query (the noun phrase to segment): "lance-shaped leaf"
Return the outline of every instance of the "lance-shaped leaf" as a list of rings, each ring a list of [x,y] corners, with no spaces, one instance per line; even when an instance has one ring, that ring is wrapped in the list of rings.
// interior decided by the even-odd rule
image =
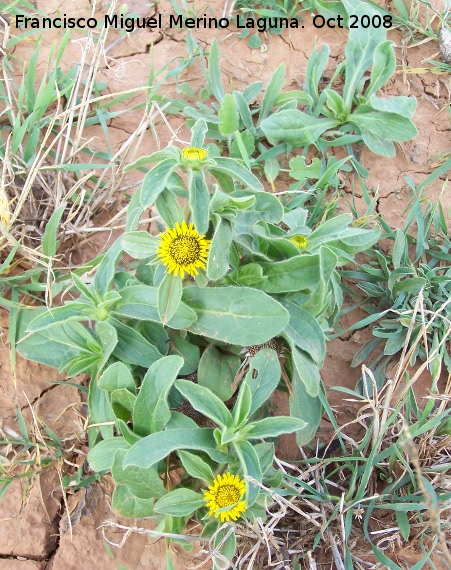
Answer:
[[[278,416],[274,417],[269,417],[252,424],[250,428],[246,433],[246,439],[260,439],[272,437],[276,437],[282,434],[291,433],[305,428],[306,422],[297,418],[286,416]]]
[[[232,425],[233,419],[231,414],[223,402],[210,390],[193,382],[185,380],[177,380],[174,385],[180,393],[186,398],[195,409],[212,420],[221,427],[225,426],[228,427]]]
[[[182,277],[167,273],[160,284],[158,289],[157,304],[159,316],[163,325],[166,325],[173,316],[179,305],[182,297],[183,283],[181,278]]]
[[[194,226],[199,234],[203,235],[207,232],[209,224],[209,218],[210,196],[208,188],[205,181],[204,173],[200,171],[192,171],[189,189],[189,204],[191,209]]]
[[[277,112],[263,120],[260,125],[261,128],[270,142],[274,145],[281,141],[297,147],[304,147],[315,143],[324,132],[340,125],[340,121],[330,118],[320,118],[309,115],[298,110],[294,109]]]
[[[153,204],[164,189],[171,174],[177,164],[176,160],[172,158],[168,158],[155,165],[145,176],[142,185],[135,193],[131,199],[127,213],[127,230],[134,230],[138,223],[141,215],[145,209]]]
[[[202,494],[196,492],[190,489],[184,488],[180,488],[174,490],[163,497],[155,504],[155,512],[162,513],[169,515],[181,517],[189,515],[199,508],[205,506],[205,500]]]
[[[239,116],[235,101],[233,95],[229,93],[225,94],[225,95],[220,108],[218,112],[218,116],[220,120],[219,126],[219,130],[222,135],[226,136],[231,134],[238,130],[239,126]]]
[[[258,264],[262,270],[262,280],[258,282],[254,283],[254,287],[270,293],[274,293],[295,292],[305,290],[314,290],[318,284],[320,273],[320,257],[316,254],[304,254],[289,259],[278,262],[262,262]]]
[[[325,337],[323,332],[316,319],[309,313],[294,303],[283,299],[281,303],[288,311],[290,315],[290,320],[284,332],[297,346],[309,354],[314,362],[320,367],[323,365],[326,349]]]
[[[194,428],[192,429],[173,429],[161,432],[154,433],[142,439],[130,448],[124,459],[123,466],[134,465],[145,468],[153,465],[164,458],[172,452],[179,449],[189,449],[203,451],[212,457],[215,461],[222,462],[227,462],[228,456],[219,451],[213,434],[214,429],[206,428]]]
[[[276,353],[273,349],[263,349],[256,354],[252,359],[250,363],[249,371],[245,377],[245,381],[248,385],[250,389],[252,397],[252,402],[249,415],[252,415],[270,396],[277,387],[281,376],[281,369],[279,360]]]
[[[235,159],[227,157],[216,157],[214,161],[213,165],[207,169],[215,176],[215,172],[222,173],[231,177],[239,180],[254,191],[264,191],[264,188],[258,179],[244,166]]]
[[[228,220],[221,218],[218,214],[214,214],[216,228],[211,243],[207,265],[207,275],[208,279],[215,281],[223,277],[227,272],[229,268],[229,251],[232,240],[232,228],[231,224]]]
[[[143,380],[142,385],[133,409],[133,424],[135,432],[143,436],[163,430],[171,415],[167,399],[169,392],[177,375],[183,364],[183,358],[173,355],[162,358],[156,362],[150,367]]]
[[[264,293],[247,287],[236,287],[200,288],[193,286],[184,288],[183,299],[197,315],[197,320],[188,327],[191,332],[233,344],[245,346],[257,344],[261,344],[278,335],[288,322],[288,313],[279,303]]]
[[[298,418],[306,423],[305,427],[296,433],[296,440],[299,446],[308,444],[314,437],[320,423],[322,411],[322,405],[318,396],[313,397],[309,395],[303,382],[295,370],[292,376],[292,384],[293,394],[289,399],[290,413],[292,418]]]
[[[262,482],[262,474],[258,456],[252,445],[246,440],[239,444],[234,444],[234,448],[240,462],[246,482],[246,508],[249,508],[255,501],[259,493],[260,489],[258,484]]]
[[[206,123],[204,119],[198,119],[192,128],[191,141],[191,147],[198,148],[202,148],[204,144],[205,136],[207,132],[208,128]]]
[[[116,304],[114,312],[118,315],[145,321],[161,322],[157,306],[158,304],[158,288],[145,285],[136,285],[127,288],[121,292],[121,300]],[[179,329],[185,329],[196,320],[196,313],[181,301],[167,324],[172,328]]]

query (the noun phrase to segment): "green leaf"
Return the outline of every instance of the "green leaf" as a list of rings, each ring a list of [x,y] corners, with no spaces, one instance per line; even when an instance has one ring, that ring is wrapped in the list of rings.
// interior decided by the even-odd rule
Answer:
[[[118,483],[115,488],[113,494],[111,507],[114,513],[125,518],[146,518],[151,517],[154,513],[153,507],[155,502],[153,498],[141,498],[136,496],[128,486],[122,483]]]
[[[60,243],[57,239],[59,225],[63,214],[66,208],[67,204],[63,203],[54,211],[46,223],[44,234],[41,241],[42,253],[50,258],[55,256]]]
[[[182,277],[167,273],[161,282],[158,291],[157,303],[159,316],[163,325],[166,325],[175,313],[181,301],[183,286]]]
[[[262,482],[262,474],[258,457],[254,447],[247,441],[242,441],[239,445],[234,444],[235,451],[240,461],[241,465],[246,481],[246,508],[251,507],[257,498],[260,491],[260,488],[258,484]],[[257,483],[253,482],[245,477],[253,478]]]
[[[230,427],[233,422],[232,416],[223,402],[210,390],[193,382],[179,379],[175,381],[175,386],[180,393],[188,400],[195,409],[212,420],[221,427],[225,426]]]
[[[261,192],[265,190],[260,182],[248,169],[233,158],[225,157],[218,157],[214,159],[214,166],[207,168],[216,178],[215,172],[223,173],[242,182],[251,189],[257,192]]]
[[[141,215],[145,209],[153,205],[160,194],[165,188],[168,180],[177,163],[175,159],[171,158],[167,158],[155,165],[144,177],[142,185],[135,193],[131,199],[127,213],[127,230],[134,230],[138,223]]]
[[[196,492],[190,489],[184,488],[179,488],[167,494],[156,502],[154,512],[175,516],[187,516],[191,514],[197,509],[205,506],[205,500],[202,494]]]
[[[319,369],[317,364],[315,364],[308,354],[303,351],[293,347],[292,352],[293,363],[298,373],[300,378],[304,384],[307,392],[310,396],[315,397],[318,395],[320,387],[321,379],[319,373]]]
[[[189,188],[189,205],[192,213],[192,217],[194,225],[199,234],[203,235],[208,231],[209,223],[209,219],[210,197],[209,190],[205,181],[205,176],[203,172],[192,171],[191,178],[191,182]]]
[[[322,367],[324,361],[326,350],[325,336],[320,326],[315,318],[309,313],[294,303],[287,300],[281,299],[280,302],[289,312],[290,318],[289,322],[284,332],[297,346],[309,354],[309,355],[318,366]]]
[[[117,271],[117,267],[118,261],[122,253],[121,238],[118,238],[109,248],[101,260],[94,278],[94,288],[98,296],[103,299],[104,296],[110,291],[113,280]]]
[[[47,309],[43,307],[38,309],[21,310],[18,315],[17,348],[18,352],[27,359],[52,366],[58,369],[62,369],[62,363],[67,363],[83,354],[90,355],[94,354],[90,347],[97,344],[93,336],[84,326],[77,322],[55,325],[42,332],[27,335],[27,328],[39,313],[48,313]]]
[[[235,101],[236,106],[246,129],[251,132],[246,131],[242,133],[244,142],[244,135],[249,135],[254,141],[254,138],[251,133],[254,132],[254,128],[252,116],[248,103],[240,92],[234,90],[233,94]],[[252,153],[247,152],[251,155]]]
[[[100,361],[98,364],[98,370],[101,371],[107,363],[116,346],[118,342],[118,338],[117,333],[114,327],[109,323],[105,321],[100,321],[96,323],[96,332],[102,348],[101,357]]]
[[[395,270],[400,268],[404,256],[407,251],[407,241],[406,236],[402,230],[398,228],[395,231],[395,240],[392,253],[392,260],[393,266]]]
[[[301,380],[295,370],[292,376],[292,382],[293,396],[289,398],[290,413],[291,417],[300,419],[306,422],[306,426],[301,430],[296,433],[296,441],[299,446],[307,445],[314,438],[320,423],[322,412],[322,407],[319,397],[312,397],[307,393],[305,385]]]
[[[323,93],[326,95],[326,102],[328,107],[334,115],[334,117],[342,121],[345,120],[346,116],[344,108],[344,103],[342,97],[337,93],[331,89],[325,89]]]
[[[314,290],[318,285],[320,274],[320,270],[319,266],[320,260],[319,255],[315,254],[304,254],[279,262],[262,262],[259,264],[263,271],[263,280],[259,283],[254,283],[254,287],[270,293],[296,292],[306,290]]]
[[[308,166],[306,163],[306,159],[302,156],[296,156],[289,161],[289,165],[290,169],[289,174],[294,179],[302,182],[308,179],[312,179],[316,180],[320,178],[321,174],[321,161],[317,158],[313,158]]]
[[[415,126],[410,120],[395,113],[379,111],[369,111],[358,108],[349,118],[349,122],[356,124],[362,130],[362,135],[366,132],[393,141],[404,141],[409,140],[418,134]]]
[[[214,214],[215,224],[216,228],[211,243],[207,264],[207,276],[209,280],[215,281],[224,277],[229,269],[229,251],[232,240],[232,228],[231,224],[228,220],[221,218],[218,214]]]
[[[264,402],[266,402],[277,387],[281,376],[281,369],[278,357],[276,353],[273,349],[262,349],[251,359],[248,373],[246,374],[245,381],[249,387],[251,392],[252,402],[249,412],[250,417]]]
[[[368,29],[358,26],[349,30],[349,37],[345,51],[346,70],[345,83],[343,90],[343,95],[346,113],[350,112],[352,107],[352,103],[357,91],[359,84],[367,70],[373,63],[373,57],[378,45],[385,41],[386,30],[382,27],[378,28],[371,28],[371,33],[368,33]],[[355,0],[343,0],[343,5],[349,15],[354,15],[359,21],[363,15],[367,15],[371,18],[379,13],[376,9],[363,2],[355,2]]]
[[[117,315],[147,321],[153,321],[159,323],[160,319],[157,308],[158,298],[158,288],[145,285],[138,285],[128,287],[121,292],[121,299],[116,305],[114,311]],[[196,313],[185,304],[182,301],[178,306],[168,324],[172,328],[184,330],[196,320]]]
[[[123,388],[128,390],[132,393],[134,393],[136,388],[134,380],[129,368],[121,362],[117,362],[110,365],[103,373],[99,379],[98,382],[99,387],[110,392],[117,389]]]
[[[410,525],[408,516],[405,512],[401,511],[395,511],[396,520],[398,525],[398,527],[404,540],[404,541],[408,541],[410,533]]]
[[[123,461],[126,454],[126,449],[120,449],[115,453],[114,460],[111,472],[116,484],[125,484],[135,496],[143,499],[160,498],[167,494],[167,492],[157,471],[153,468],[143,469],[135,466],[123,467]]]
[[[276,437],[282,434],[295,432],[305,428],[307,424],[304,420],[299,419],[295,417],[282,416],[273,417],[265,418],[255,423],[251,424],[250,429],[246,431],[246,439],[262,439],[270,437]]]
[[[28,325],[28,332],[35,332],[42,331],[52,326],[73,321],[77,321],[88,320],[89,317],[93,318],[95,314],[95,309],[87,303],[71,302],[65,305],[43,312]]]
[[[250,412],[252,404],[252,396],[251,391],[247,383],[243,382],[240,387],[238,395],[233,410],[233,422],[235,427],[238,428],[242,426],[250,416]]]
[[[415,113],[417,105],[417,100],[415,97],[399,96],[387,98],[382,98],[372,95],[369,100],[371,107],[377,111],[383,111],[397,114],[408,119],[412,118]]]
[[[219,103],[222,103],[224,96],[224,89],[222,83],[220,74],[219,55],[219,51],[218,44],[216,38],[213,38],[211,43],[209,61],[208,66],[210,87],[214,95]]]
[[[200,357],[200,348],[190,342],[190,337],[183,338],[177,334],[173,334],[171,340],[171,354],[176,354],[180,356],[184,359],[184,363],[178,375],[186,375],[194,373],[198,368]]]
[[[91,469],[96,472],[108,471],[112,468],[115,454],[118,450],[126,450],[130,449],[130,446],[123,437],[115,437],[108,439],[102,441],[93,447],[88,454],[88,461]]]
[[[160,240],[151,235],[147,232],[141,231],[135,231],[133,232],[127,232],[123,235],[121,243],[123,250],[128,254],[135,259],[143,259],[156,256],[156,251],[160,245]]]
[[[261,122],[260,126],[271,144],[275,145],[281,141],[296,147],[306,147],[315,143],[324,132],[339,125],[340,121],[330,118],[320,118],[309,115],[295,109],[276,112],[265,119]]]
[[[278,95],[278,96],[273,106],[281,106],[291,101],[295,101],[299,105],[304,105],[308,107],[312,105],[313,103],[312,97],[304,91],[296,90],[286,91]]]
[[[208,484],[211,485],[214,479],[214,475],[210,466],[199,456],[189,452],[181,450],[177,452],[184,468],[187,472],[191,476],[204,481]]]
[[[231,287],[207,288],[201,289],[194,286],[184,288],[183,299],[195,312],[198,319],[188,327],[191,332],[233,344],[245,346],[263,343],[278,335],[288,322],[288,313],[282,306],[273,299],[260,291],[245,287]]]
[[[183,358],[173,355],[162,358],[156,362],[150,367],[143,380],[133,411],[133,423],[134,431],[141,436],[145,436],[163,430],[171,415],[167,399],[170,390],[183,364]]]
[[[231,386],[240,365],[240,358],[236,355],[224,351],[211,344],[203,353],[200,359],[198,369],[198,381],[199,385],[209,389],[224,402],[232,396]]]
[[[90,446],[96,441],[99,432],[104,440],[108,440],[113,437],[114,433],[113,427],[115,422],[115,416],[111,405],[109,393],[98,386],[97,380],[94,376],[89,385],[88,401],[89,413],[90,412],[88,433]]]
[[[117,419],[127,422],[131,419],[131,414],[133,410],[136,400],[136,396],[128,390],[124,388],[120,388],[112,391],[111,394],[111,405],[114,413]]]
[[[255,33],[250,36],[247,42],[248,46],[252,49],[257,49],[261,47],[261,41],[259,33]]]
[[[183,220],[183,211],[173,192],[168,189],[164,189],[155,201],[155,205],[158,213],[165,223],[167,227],[174,228],[177,223],[181,223]]]
[[[173,451],[181,449],[189,449],[203,451],[219,462],[226,462],[227,456],[218,451],[213,432],[215,430],[208,428],[194,428],[192,429],[173,429],[162,432],[154,433],[142,439],[131,448],[124,459],[123,466],[136,465],[136,466],[146,468],[154,464],[163,459]]]
[[[388,40],[379,44],[374,51],[372,67],[369,85],[364,95],[367,99],[385,85],[385,84],[395,72],[396,68],[396,58],[393,47],[393,42]]]
[[[202,148],[204,145],[204,141],[208,128],[206,123],[204,119],[198,119],[192,128],[191,140],[190,145],[195,148]]]
[[[116,330],[118,335],[118,342],[113,353],[118,359],[125,363],[148,367],[161,358],[162,356],[159,351],[142,336],[138,331],[131,327],[120,322],[119,320],[111,318],[110,321]]]
[[[267,117],[270,113],[272,109],[275,105],[281,91],[284,83],[285,73],[285,64],[282,62],[273,74],[270,82],[265,92],[263,99],[259,116],[259,123]]]
[[[233,95],[227,92],[224,97],[218,112],[218,116],[220,120],[218,127],[220,132],[223,136],[230,135],[239,129],[239,116],[238,112]]]

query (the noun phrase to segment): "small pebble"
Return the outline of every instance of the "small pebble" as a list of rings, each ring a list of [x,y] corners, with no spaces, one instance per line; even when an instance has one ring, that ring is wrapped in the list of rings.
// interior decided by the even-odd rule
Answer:
[[[443,63],[451,64],[451,31],[445,27],[441,27],[439,38],[440,42],[440,52]]]

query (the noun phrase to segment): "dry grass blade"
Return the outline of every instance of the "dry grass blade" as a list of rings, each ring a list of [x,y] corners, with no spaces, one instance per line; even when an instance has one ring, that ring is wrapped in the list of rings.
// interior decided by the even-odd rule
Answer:
[[[42,248],[42,241],[48,220],[57,208],[65,204],[56,237],[60,243],[66,242],[62,252],[68,255],[88,233],[92,236],[100,225],[100,231],[109,226],[110,221],[95,222],[101,212],[115,212],[126,188],[124,167],[135,159],[144,133],[151,125],[157,111],[146,102],[151,86],[147,86],[99,96],[97,85],[99,67],[108,63],[105,52],[108,27],[97,32],[90,30],[85,40],[80,41],[80,61],[68,86],[57,79],[56,71],[65,77],[59,66],[68,39],[63,39],[60,53],[50,52],[41,86],[37,88],[34,65],[40,56],[36,51],[23,80],[29,90],[30,82],[37,91],[27,94],[27,99],[43,98],[47,106],[40,115],[21,101],[15,76],[10,64],[1,66],[0,77],[3,88],[0,97],[6,104],[0,119],[6,134],[0,171],[0,256],[3,260],[12,248],[19,243],[18,255],[28,267],[38,264],[48,268],[54,262]],[[114,153],[109,151],[102,155],[89,149],[93,139],[88,126],[94,121],[104,125],[109,112],[110,103],[136,94],[142,94],[140,105],[144,106],[141,122]],[[114,14],[116,2],[112,2],[108,13]],[[7,44],[7,34],[3,35],[3,45]],[[105,132],[107,145],[109,135]],[[47,99],[42,94],[44,88]]]

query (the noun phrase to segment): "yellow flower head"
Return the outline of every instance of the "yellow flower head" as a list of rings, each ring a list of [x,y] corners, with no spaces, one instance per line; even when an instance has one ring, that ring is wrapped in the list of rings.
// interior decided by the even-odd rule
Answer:
[[[203,163],[207,157],[207,152],[204,148],[187,147],[182,150],[181,157],[181,161],[184,166],[193,170],[200,170],[202,161]]]
[[[207,502],[206,506],[210,509],[209,515],[213,515],[217,518],[220,517],[220,523],[231,520],[236,521],[241,513],[245,511],[246,505],[245,500],[241,500],[246,490],[245,483],[238,475],[234,475],[227,471],[224,475],[218,474],[214,481],[212,486],[209,486],[208,491],[204,491],[204,498]]]
[[[299,248],[302,249],[306,248],[308,244],[308,241],[306,237],[302,235],[297,235],[290,238],[290,241]]]
[[[182,224],[176,223],[175,228],[167,229],[166,232],[160,235],[162,242],[156,252],[164,265],[168,267],[168,273],[173,273],[176,277],[179,273],[183,279],[186,273],[193,276],[198,274],[198,268],[204,269],[210,246],[210,240],[205,239],[205,235],[199,235],[192,223],[188,225],[183,220]]]

